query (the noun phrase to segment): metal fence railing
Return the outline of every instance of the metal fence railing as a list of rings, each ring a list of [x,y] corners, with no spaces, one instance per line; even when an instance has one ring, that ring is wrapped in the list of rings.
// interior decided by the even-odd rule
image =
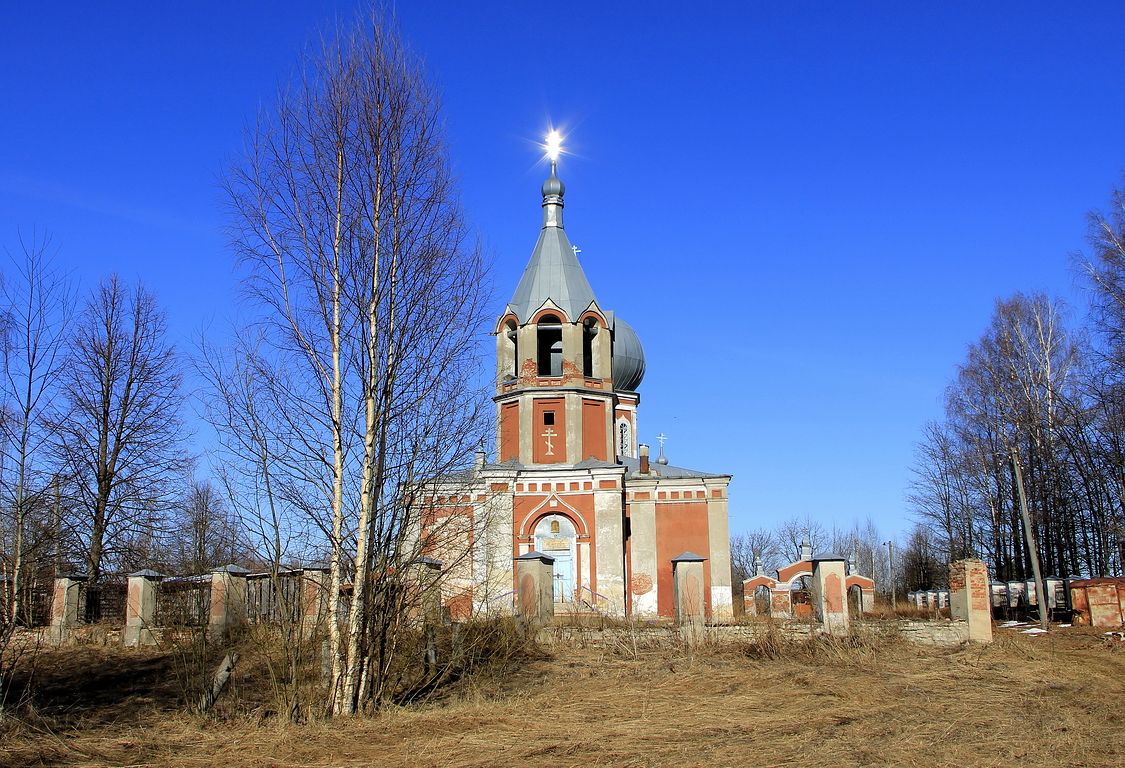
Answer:
[[[22,584],[19,590],[19,597],[16,620],[16,626],[27,628],[36,628],[49,625],[51,620],[51,610],[53,598],[53,586],[34,583]],[[11,584],[3,579],[0,583],[0,617],[7,618],[10,614],[11,609],[9,601]]]
[[[24,607],[24,624],[30,628],[44,627],[50,624],[54,590],[53,586],[36,586],[29,591],[28,599]]]
[[[210,575],[198,575],[196,576],[172,577],[158,582],[156,589],[155,625],[163,627],[194,627],[205,626],[209,623],[211,608],[211,591],[212,579]]]
[[[246,617],[249,623],[263,624],[268,623],[280,623],[285,620],[295,622],[302,617],[302,571],[282,571],[277,574],[276,579],[269,573],[248,574],[247,578]]]
[[[126,581],[115,578],[92,584],[82,581],[79,586],[79,599],[78,614],[82,622],[89,624],[104,622],[124,623],[127,588]]]

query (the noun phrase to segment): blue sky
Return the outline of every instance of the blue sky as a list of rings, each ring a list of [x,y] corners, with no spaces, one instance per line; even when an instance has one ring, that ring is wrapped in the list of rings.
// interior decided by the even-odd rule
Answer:
[[[1015,3],[979,8],[967,3],[659,3],[457,3],[425,0],[398,4],[399,25],[444,94],[449,145],[467,213],[494,259],[497,314],[513,290],[537,236],[542,168],[535,143],[550,123],[566,134],[567,228],[601,304],[626,317],[642,338],[648,361],[639,420],[642,440],[668,433],[667,453],[676,465],[733,473],[731,524],[735,532],[803,514],[842,527],[869,516],[890,534],[909,527],[905,496],[914,444],[925,421],[940,416],[942,392],[1001,295],[1040,290],[1069,300],[1077,322],[1086,302],[1070,260],[1084,245],[1086,211],[1104,205],[1125,168],[1124,5]],[[240,151],[243,128],[286,78],[301,48],[336,17],[351,18],[356,3],[279,2],[21,4],[4,10],[0,38],[0,246],[13,250],[20,230],[50,231],[63,264],[87,287],[111,271],[144,280],[166,306],[175,339],[186,350],[202,328],[218,334],[237,312],[236,269],[223,232],[227,217],[217,179]]]

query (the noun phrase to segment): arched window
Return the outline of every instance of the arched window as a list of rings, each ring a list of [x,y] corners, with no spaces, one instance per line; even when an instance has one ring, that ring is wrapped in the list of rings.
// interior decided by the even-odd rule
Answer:
[[[518,332],[516,322],[509,320],[505,325],[503,333],[505,339],[504,352],[504,356],[502,368],[502,376],[514,378],[519,375]]]
[[[549,314],[540,318],[537,325],[537,363],[539,376],[562,376],[562,334],[561,321],[557,316]]]
[[[596,375],[594,338],[598,332],[598,328],[597,321],[593,318],[587,318],[583,324],[583,374],[587,377],[593,377]]]
[[[617,423],[617,452],[619,456],[624,457],[634,457],[631,423],[625,419],[620,419]]]

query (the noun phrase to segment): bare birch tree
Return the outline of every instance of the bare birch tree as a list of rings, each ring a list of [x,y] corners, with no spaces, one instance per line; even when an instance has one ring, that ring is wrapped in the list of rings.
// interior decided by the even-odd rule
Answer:
[[[3,357],[3,415],[0,419],[0,444],[3,452],[0,465],[0,488],[11,515],[4,529],[0,575],[8,576],[4,583],[4,617],[0,627],[12,628],[20,615],[29,555],[28,522],[34,511],[47,509],[55,466],[50,453],[50,442],[60,406],[59,375],[66,361],[65,332],[73,298],[69,283],[53,264],[48,237],[26,241],[21,238],[21,253],[11,259],[11,268],[1,290],[3,334],[0,340]]]
[[[71,408],[67,418],[56,424],[56,452],[65,467],[77,519],[73,522],[84,545],[87,574],[92,584],[97,584],[108,561],[119,565],[123,554],[138,544],[148,550],[145,539],[154,535],[172,508],[189,463],[183,445],[181,374],[175,352],[166,339],[166,321],[152,294],[139,285],[130,288],[114,275],[101,283],[89,296],[71,333],[69,362],[63,376],[63,387]]]
[[[1103,349],[1110,363],[1115,384],[1122,385],[1125,372],[1125,176],[1122,185],[1112,193],[1109,212],[1094,212],[1089,215],[1089,239],[1095,257],[1082,265],[1093,289],[1094,324],[1104,342]]]
[[[350,592],[344,624],[328,623],[332,671],[328,712],[345,715],[382,700],[401,623],[404,567],[420,555],[418,540],[407,535],[419,513],[412,488],[464,461],[483,437],[487,401],[475,385],[481,351],[476,335],[482,327],[484,265],[477,248],[470,243],[456,198],[441,137],[438,100],[400,40],[376,19],[355,26],[303,62],[300,78],[280,94],[274,113],[262,119],[250,139],[246,157],[231,173],[227,185],[235,216],[234,241],[248,269],[248,290],[258,310],[262,343],[253,359],[261,372],[254,398],[264,398],[287,428],[272,432],[273,472],[288,504],[302,511],[326,532],[330,554],[330,594],[338,601],[346,581]]]

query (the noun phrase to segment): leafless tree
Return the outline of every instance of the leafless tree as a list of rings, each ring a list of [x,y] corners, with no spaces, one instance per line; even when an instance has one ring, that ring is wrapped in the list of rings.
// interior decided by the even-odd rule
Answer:
[[[930,426],[918,450],[911,501],[918,519],[933,531],[925,536],[925,551],[944,561],[974,553],[990,561],[994,575],[1001,579],[1026,579],[1030,565],[1009,463],[1013,448],[1018,449],[1040,561],[1048,574],[1105,573],[1115,567],[1111,537],[1120,504],[1119,463],[1114,460],[1115,408],[1103,396],[1106,381],[1084,353],[1083,339],[1065,326],[1062,305],[1043,296],[1018,294],[998,303],[991,324],[977,343],[973,344],[948,394],[945,423]]]
[[[971,496],[965,462],[957,436],[944,423],[930,422],[924,429],[923,438],[918,445],[913,478],[907,500],[917,516],[942,534],[943,542],[943,556],[948,560],[959,559],[973,552],[976,539],[972,515]]]
[[[798,559],[801,553],[801,545],[805,540],[810,544],[814,553],[822,552],[829,543],[829,536],[822,524],[809,514],[782,522],[777,528],[775,534],[775,540],[779,553],[780,559],[786,563]]]
[[[905,546],[900,549],[901,577],[899,589],[906,591],[923,589],[927,590],[948,586],[948,561],[940,555],[934,545],[931,529],[922,524],[917,524],[912,530]]]
[[[164,559],[170,572],[182,574],[206,573],[210,568],[240,561],[247,557],[248,544],[238,520],[229,510],[224,496],[209,480],[191,480],[183,497],[179,502],[173,520],[177,533],[171,540]]]
[[[70,334],[70,354],[62,385],[70,405],[68,417],[57,423],[55,451],[65,467],[76,516],[74,524],[84,546],[87,573],[91,583],[97,584],[107,563],[120,564],[130,551],[151,552],[162,522],[167,521],[189,463],[183,444],[181,373],[175,351],[166,338],[166,321],[152,294],[139,285],[130,288],[114,275],[101,283],[88,298]]]
[[[310,430],[304,399],[294,396],[298,389],[284,369],[276,368],[263,350],[264,343],[257,329],[244,330],[227,349],[204,345],[198,358],[202,377],[209,382],[205,412],[218,438],[211,460],[228,503],[246,536],[246,544],[252,557],[276,574],[286,565],[327,559],[327,552],[317,542],[326,542],[330,531],[321,515],[307,513],[311,505],[302,497],[317,484],[317,474],[308,472],[307,450],[302,441]]]
[[[754,574],[756,561],[760,559],[766,572],[776,569],[784,564],[778,548],[775,534],[764,528],[757,528],[731,536],[731,555],[732,571],[735,581],[740,582]]]
[[[857,522],[848,529],[832,528],[830,548],[833,552],[854,560],[857,571],[874,579],[880,587],[889,591],[890,579],[887,549],[885,545],[886,538],[870,518],[861,523]]]
[[[257,309],[261,343],[251,359],[258,372],[253,399],[268,403],[270,418],[283,420],[286,429],[267,429],[276,485],[289,507],[301,511],[327,534],[332,595],[339,599],[342,585],[350,579],[351,595],[344,624],[329,623],[332,686],[328,712],[347,715],[383,699],[403,612],[403,567],[420,555],[421,539],[408,536],[420,512],[415,487],[463,462],[483,437],[487,402],[473,383],[480,365],[478,339],[485,302],[483,262],[462,221],[442,142],[437,98],[401,41],[376,18],[338,36],[303,63],[300,75],[250,138],[245,160],[232,169],[227,185],[235,216],[234,241],[248,269],[248,289]]]
[[[1094,253],[1093,259],[1081,265],[1092,283],[1095,326],[1104,342],[1103,350],[1110,361],[1114,379],[1119,383],[1125,370],[1125,176],[1122,185],[1112,193],[1109,212],[1094,211],[1089,217],[1089,241]]]
[[[51,493],[55,466],[48,447],[62,406],[59,394],[59,374],[66,362],[65,336],[73,295],[68,282],[54,265],[49,237],[20,240],[20,254],[11,258],[11,267],[0,291],[3,368],[0,421],[0,489],[10,516],[2,530],[0,575],[5,575],[3,600],[4,614],[0,629],[13,627],[21,613],[27,579],[37,559],[51,565],[50,553],[29,545],[39,543],[44,550],[50,538],[29,536],[31,518],[38,513],[40,531],[47,529],[47,511],[57,508]]]

